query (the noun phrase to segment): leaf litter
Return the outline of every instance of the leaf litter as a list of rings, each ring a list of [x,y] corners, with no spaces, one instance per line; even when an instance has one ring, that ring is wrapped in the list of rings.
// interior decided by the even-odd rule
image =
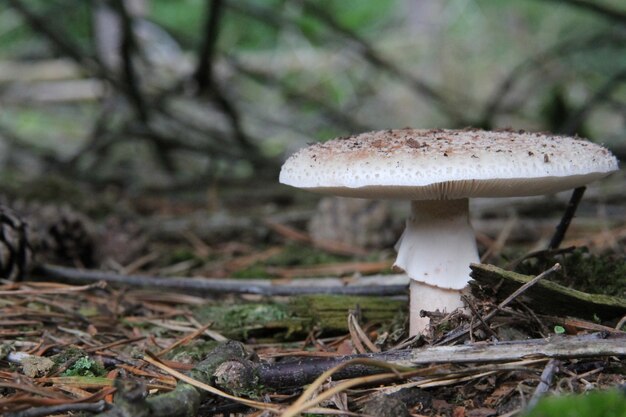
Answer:
[[[381,412],[371,404],[382,404],[395,415],[467,417],[521,415],[532,405],[534,416],[553,406],[540,398],[623,388],[626,369],[619,353],[587,352],[585,356],[554,357],[543,355],[495,360],[487,358],[459,359],[460,349],[511,343],[529,344],[587,337],[592,346],[594,340],[626,340],[624,315],[609,318],[554,314],[529,307],[529,293],[523,292],[504,305],[497,286],[483,286],[469,297],[472,312],[428,313],[434,323],[428,336],[410,339],[406,338],[405,296],[353,298],[338,296],[344,301],[334,308],[335,298],[323,299],[295,297],[197,293],[122,286],[114,283],[64,284],[43,276],[18,282],[2,281],[0,288],[0,411],[7,416],[73,415],[77,412],[107,415],[134,391],[121,383],[131,380],[139,384],[139,392],[153,399],[176,390],[182,380],[210,393],[192,415],[370,415]],[[126,269],[120,265],[117,273],[138,272],[156,277],[176,273],[202,276],[264,278],[280,285],[303,277],[315,286],[320,275],[352,280],[366,274],[390,275],[390,252],[365,250],[334,242],[314,243],[296,222],[282,224],[274,219],[266,222],[268,233],[260,240],[256,237],[217,241],[189,234],[177,240],[148,243],[133,261],[142,261]],[[603,242],[599,233],[575,230],[571,242],[594,238],[589,248],[542,252],[515,263],[515,271],[536,277],[558,262],[563,268],[548,279],[588,293],[605,292],[616,297],[624,297],[624,246],[623,224],[602,232]],[[245,353],[232,364],[217,387],[212,376],[202,381],[193,370],[228,339],[245,342]],[[535,242],[509,241],[508,234],[478,241],[495,247],[483,247],[491,262],[504,268],[520,255],[529,254]],[[430,363],[407,366],[390,360],[367,359],[366,355],[392,359],[397,352],[428,352],[428,348],[449,347],[448,356]],[[264,376],[265,383],[259,382],[260,368],[279,373],[283,370],[311,372],[297,384],[282,383],[284,375]],[[249,375],[246,388],[226,394],[230,375]],[[624,404],[623,397],[615,396],[607,403]],[[110,259],[101,265],[115,265]],[[524,224],[523,216],[514,221]]]

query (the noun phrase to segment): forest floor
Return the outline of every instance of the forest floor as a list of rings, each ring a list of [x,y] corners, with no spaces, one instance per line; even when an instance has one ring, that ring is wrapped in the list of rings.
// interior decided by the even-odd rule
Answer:
[[[0,413],[7,416],[96,415],[338,415],[479,417],[525,415],[563,415],[563,407],[594,410],[582,415],[626,415],[626,396],[612,389],[625,388],[626,304],[626,201],[624,172],[587,191],[559,250],[544,250],[566,208],[570,194],[539,198],[477,202],[472,208],[483,265],[475,266],[468,312],[431,313],[431,332],[421,337],[407,337],[407,281],[391,270],[394,254],[390,246],[364,248],[353,242],[315,241],[307,227],[318,199],[280,188],[216,190],[201,195],[128,197],[109,191],[100,193],[100,201],[87,203],[78,190],[56,195],[74,206],[71,211],[57,200],[41,202],[12,190],[7,200],[42,234],[58,231],[55,242],[40,246],[39,264],[20,281],[0,281]],[[394,240],[402,226],[402,209],[391,209],[389,217]],[[558,404],[559,395],[589,393],[584,403],[572,399]]]

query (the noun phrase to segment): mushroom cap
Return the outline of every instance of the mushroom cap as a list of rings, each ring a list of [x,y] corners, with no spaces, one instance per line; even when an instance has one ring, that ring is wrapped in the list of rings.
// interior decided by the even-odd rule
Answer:
[[[547,134],[505,130],[487,131],[473,129],[457,130],[433,129],[429,130],[409,129],[370,132],[314,144],[295,153],[283,165],[280,174],[280,182],[292,186],[326,194],[362,198],[377,198],[427,200],[478,197],[503,197],[547,194],[581,186],[605,176],[618,169],[617,159],[604,147],[582,139]]]

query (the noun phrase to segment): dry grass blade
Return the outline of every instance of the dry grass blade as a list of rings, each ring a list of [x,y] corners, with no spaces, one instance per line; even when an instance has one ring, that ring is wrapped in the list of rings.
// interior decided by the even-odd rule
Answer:
[[[163,349],[156,354],[157,357],[163,356],[165,354],[169,352],[177,347],[188,343],[199,336],[212,325],[212,322],[209,322],[198,329],[194,332],[184,337],[173,343],[169,346],[167,348]]]
[[[351,339],[359,351],[359,353],[367,353],[363,345],[364,343],[371,352],[380,352],[380,349],[373,343],[371,341],[359,324],[356,317],[352,312],[348,316],[348,328],[351,335]]]
[[[106,282],[101,281],[96,283],[87,285],[80,286],[64,285],[60,288],[56,285],[54,288],[42,289],[29,289],[9,291],[0,291],[0,296],[23,295],[34,295],[57,294],[64,294],[68,293],[77,292],[87,291],[96,288],[102,289],[106,287]]]

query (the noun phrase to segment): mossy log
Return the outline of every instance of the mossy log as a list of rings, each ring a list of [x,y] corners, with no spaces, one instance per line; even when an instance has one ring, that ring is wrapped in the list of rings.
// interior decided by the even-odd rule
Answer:
[[[591,320],[598,319],[604,321],[622,317],[626,314],[626,299],[618,297],[598,294],[591,294],[572,289],[547,280],[541,280],[520,295],[519,299],[537,312],[545,314],[577,317]],[[471,277],[475,280],[470,283],[473,292],[481,291],[481,286],[487,286],[495,290],[495,294],[499,301],[504,299],[520,287],[530,281],[534,277],[505,270],[492,265],[478,264],[471,264]]]
[[[293,297],[284,303],[271,301],[234,304],[206,305],[196,309],[195,314],[202,322],[213,321],[212,329],[231,339],[244,339],[250,337],[270,337],[274,339],[285,340],[307,334],[311,331],[318,330],[326,334],[344,333],[348,331],[347,318],[350,311],[358,310],[363,323],[390,323],[395,320],[403,320],[407,304],[406,300],[399,300],[387,297],[368,297],[321,295]]]
[[[97,415],[97,417],[186,417],[196,416],[199,408],[202,403],[210,394],[180,380],[174,390],[160,395],[148,396],[144,385],[132,379],[118,379],[115,383],[117,391],[113,405],[106,411]],[[214,372],[223,363],[229,361],[244,360],[249,354],[243,345],[237,342],[229,342],[219,345],[207,355],[205,359],[197,364],[187,375],[198,381],[211,385]]]

